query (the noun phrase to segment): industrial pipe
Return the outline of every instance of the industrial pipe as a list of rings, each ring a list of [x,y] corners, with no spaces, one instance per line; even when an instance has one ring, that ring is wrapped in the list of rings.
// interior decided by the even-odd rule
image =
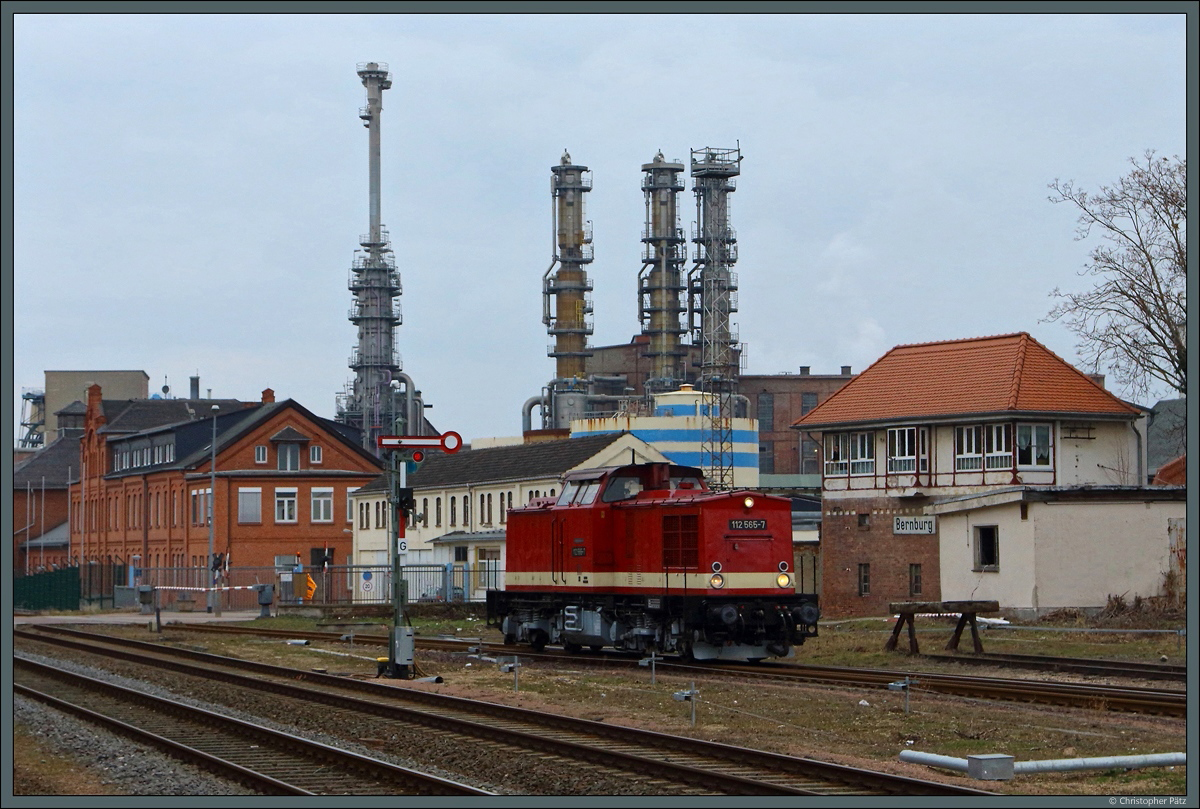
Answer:
[[[405,382],[405,430],[408,435],[422,435],[423,411],[419,420],[416,416],[415,401],[415,386],[412,379],[407,374],[398,371],[392,373],[392,378]]]
[[[1044,772],[1060,772],[1091,769],[1138,769],[1148,767],[1181,766],[1186,765],[1186,753],[1180,752],[1171,753],[1048,760],[1014,762],[1014,773],[1021,774]]]
[[[1137,769],[1149,767],[1182,766],[1186,764],[1186,754],[1181,752],[1157,754],[1060,759],[1013,762],[1013,774],[1025,774],[1047,772],[1061,772],[1094,769]],[[967,759],[903,749],[899,754],[899,761],[923,764],[961,772],[969,772],[969,763]]]
[[[540,395],[531,397],[525,402],[522,408],[522,427],[524,432],[528,432],[532,430],[532,411],[535,406],[541,406],[544,410],[547,406],[546,400],[544,396]]]

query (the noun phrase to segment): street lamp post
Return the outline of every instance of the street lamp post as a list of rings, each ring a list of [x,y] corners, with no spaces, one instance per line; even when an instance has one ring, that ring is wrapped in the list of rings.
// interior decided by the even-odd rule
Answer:
[[[211,406],[212,414],[212,433],[210,471],[210,490],[208,500],[208,564],[212,577],[212,584],[215,585],[216,579],[216,571],[212,568],[215,557],[214,538],[215,497],[216,446],[217,430],[217,424],[216,419],[219,406],[215,404]],[[207,591],[207,612],[212,613],[217,602],[215,590],[210,586]]]

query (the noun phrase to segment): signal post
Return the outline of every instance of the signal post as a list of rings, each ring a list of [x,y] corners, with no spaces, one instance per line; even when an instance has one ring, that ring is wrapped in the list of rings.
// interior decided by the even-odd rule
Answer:
[[[389,649],[387,661],[380,660],[379,674],[392,678],[410,679],[413,674],[413,629],[405,619],[401,556],[406,552],[405,530],[408,517],[415,507],[415,499],[407,481],[410,464],[413,470],[425,459],[425,453],[432,451],[455,453],[462,447],[462,439],[458,433],[450,431],[438,436],[414,436],[380,435],[377,440],[379,448],[389,451],[389,498],[393,507],[394,525],[389,534],[389,554],[392,564],[392,624],[389,634]]]

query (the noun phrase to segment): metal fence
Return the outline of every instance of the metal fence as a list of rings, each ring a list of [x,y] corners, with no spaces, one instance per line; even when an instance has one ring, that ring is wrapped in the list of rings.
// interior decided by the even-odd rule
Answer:
[[[265,584],[274,585],[275,604],[296,605],[391,605],[392,569],[385,565],[333,565],[322,568],[296,566],[235,567],[217,574],[202,568],[137,568],[129,583],[133,586],[149,585],[158,589],[160,608],[185,611],[207,609],[208,588],[216,586],[218,605],[223,611],[258,609],[258,586]],[[407,601],[422,603],[453,602],[485,602],[487,589],[503,587],[503,572],[492,566],[475,567],[458,565],[410,565],[401,567],[401,576],[406,585]]]
[[[21,608],[74,610],[133,606],[139,586],[151,586],[157,589],[157,603],[161,609],[182,611],[207,610],[210,591],[214,591],[214,606],[224,611],[257,610],[260,585],[273,585],[275,605],[390,606],[392,569],[386,565],[277,566],[235,567],[218,573],[202,567],[136,567],[115,560],[20,577],[14,580],[14,605]],[[505,573],[497,564],[472,565],[458,563],[402,566],[401,571],[408,603],[485,603],[488,589],[504,589]],[[817,576],[816,558],[797,559],[796,582],[798,592],[812,592]]]

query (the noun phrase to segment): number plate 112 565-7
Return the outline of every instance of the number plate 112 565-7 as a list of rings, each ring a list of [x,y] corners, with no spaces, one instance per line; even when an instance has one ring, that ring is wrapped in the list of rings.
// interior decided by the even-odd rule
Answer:
[[[729,530],[766,530],[767,526],[767,519],[731,519],[728,524]]]

